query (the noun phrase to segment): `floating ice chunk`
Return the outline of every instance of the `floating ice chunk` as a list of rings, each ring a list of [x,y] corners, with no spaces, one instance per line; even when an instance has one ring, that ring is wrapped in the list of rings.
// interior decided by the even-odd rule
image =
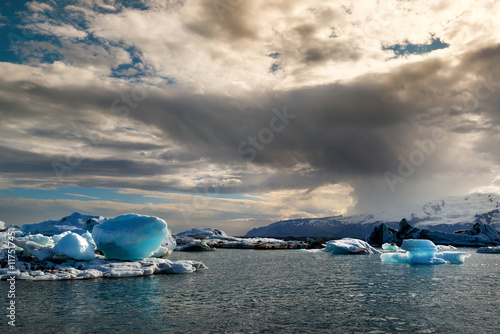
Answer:
[[[17,237],[16,240],[20,242],[25,241],[30,241],[42,246],[46,246],[50,243],[52,242],[52,241],[51,237],[45,236],[41,234],[37,234],[33,235],[29,235],[22,237]]]
[[[435,254],[437,250],[436,246],[433,242],[429,240],[419,239],[407,239],[403,241],[401,248],[402,249],[410,253],[410,261],[413,263],[430,263]]]
[[[460,264],[464,263],[465,259],[466,258],[470,256],[470,254],[463,252],[444,251],[446,252],[439,252],[435,254],[435,257],[443,260],[450,264]]]
[[[325,249],[300,249],[297,251],[301,252],[308,253],[318,253],[325,252]]]
[[[6,232],[0,232],[0,243],[3,243],[8,241],[9,237],[8,233]]]
[[[470,254],[463,252],[455,252],[449,251],[437,253],[437,248],[435,244],[429,240],[417,239],[405,239],[401,247],[407,253],[386,253],[381,255],[381,261],[388,263],[398,263],[421,264],[463,264],[466,257],[470,256]]]
[[[79,279],[90,279],[100,277],[107,277],[114,278],[140,276],[144,276],[156,274],[178,274],[191,273],[195,271],[207,268],[202,262],[185,260],[173,262],[165,259],[146,259],[141,261],[129,262],[125,262],[109,261],[98,258],[91,261],[87,261],[75,262],[74,260],[60,264],[56,264],[52,262],[45,261],[29,262],[17,261],[16,264],[19,269],[15,274],[8,268],[0,268],[0,280],[9,279],[12,275],[19,279],[30,280],[56,280]]]
[[[491,246],[489,247],[483,247],[479,248],[476,252],[479,253],[500,253],[500,246],[493,247]]]
[[[282,239],[268,238],[264,238],[256,237],[254,238],[247,238],[243,239],[241,238],[237,238],[235,239],[242,240],[246,240],[254,242],[271,243],[282,243],[286,242]]]
[[[102,251],[106,257],[110,259],[127,260],[137,260],[146,258],[156,252],[168,234],[166,222],[160,218],[135,214],[125,214],[105,221],[105,222],[93,228],[92,236],[98,249]]]
[[[83,238],[91,245],[95,248],[96,247],[95,242],[93,239],[91,234],[88,231],[81,235],[82,239]]]
[[[228,238],[228,237],[224,231],[218,229],[212,228],[204,227],[202,228],[195,228],[176,234],[176,236],[174,237],[181,239],[185,237],[189,237],[197,239],[209,238],[210,239],[224,239]]]
[[[173,264],[172,268],[174,273],[180,274],[185,273],[192,273],[197,269],[193,268],[192,264],[187,261],[178,261],[174,263]]]
[[[395,244],[384,243],[382,246],[382,249],[386,251],[394,251],[396,252],[401,251],[401,248],[399,247]]]
[[[173,250],[176,248],[177,244],[175,239],[171,233],[170,229],[169,231],[168,229],[168,234],[166,238],[163,241],[161,245],[163,247]]]
[[[92,244],[91,246],[86,239],[75,233],[69,233],[62,238],[56,245],[53,250],[55,254],[67,256],[71,258],[76,260],[89,261],[95,258],[94,248]]]
[[[457,249],[456,247],[449,245],[436,245],[436,247],[438,251],[449,250],[453,250]]]
[[[210,247],[205,241],[201,240],[196,240],[175,249],[175,251],[198,252],[209,251],[215,251],[215,248]]]
[[[334,240],[327,242],[325,250],[333,254],[376,254],[381,253],[366,242],[358,239],[348,238],[344,238],[339,240]]]
[[[38,250],[32,250],[31,252],[38,260],[42,261],[51,259],[55,254],[53,248],[49,247],[44,247]]]
[[[28,240],[21,238],[16,238],[11,242],[14,244],[19,247],[23,249],[23,250],[26,255],[31,254],[33,250],[39,250],[43,248],[44,246],[30,240]]]
[[[410,263],[410,259],[409,254],[408,252],[401,253],[395,252],[393,253],[385,253],[381,255],[381,258],[382,262],[389,263]]]
[[[169,229],[167,235],[167,236],[163,241],[158,249],[150,255],[150,257],[159,258],[164,257],[168,257],[172,253],[175,248],[177,244]]]
[[[56,244],[65,236],[71,233],[71,231],[68,231],[55,235],[52,236],[52,241],[53,239],[54,244]]]

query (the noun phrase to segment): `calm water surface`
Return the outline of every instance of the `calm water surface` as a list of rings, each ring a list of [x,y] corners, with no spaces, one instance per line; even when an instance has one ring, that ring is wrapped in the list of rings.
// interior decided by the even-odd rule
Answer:
[[[174,253],[171,260],[190,259],[203,261],[210,269],[189,275],[160,275],[147,277],[116,279],[100,279],[81,281],[35,282],[16,281],[17,326],[14,330],[6,324],[7,282],[0,282],[0,288],[2,307],[0,333],[187,333],[191,332],[214,333],[500,333],[500,303],[498,289],[500,273],[500,254],[475,254],[475,249],[467,249],[472,255],[464,265],[424,265],[382,264],[378,255],[366,256],[334,256],[324,253],[305,253],[289,250],[264,251],[219,249],[215,252],[201,253]]]

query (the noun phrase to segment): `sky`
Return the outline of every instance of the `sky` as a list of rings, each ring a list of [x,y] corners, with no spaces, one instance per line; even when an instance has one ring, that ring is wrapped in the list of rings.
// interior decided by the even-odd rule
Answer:
[[[235,236],[279,220],[353,214],[394,209],[447,196],[500,191],[500,33],[500,1],[422,1],[200,0],[67,0],[21,1],[5,0],[0,5],[0,220],[19,225],[60,218],[76,211],[110,217],[131,212],[158,216],[166,220],[174,233],[198,226],[218,227]]]

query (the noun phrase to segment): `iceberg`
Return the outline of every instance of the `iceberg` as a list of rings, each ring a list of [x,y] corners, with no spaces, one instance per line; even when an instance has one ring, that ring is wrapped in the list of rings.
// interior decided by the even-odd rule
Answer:
[[[480,253],[487,253],[492,254],[499,253],[500,255],[500,247],[498,246],[495,247],[491,246],[489,247],[482,247],[476,250],[478,251],[475,252]]]
[[[397,252],[401,251],[400,247],[393,243],[385,243],[382,245],[382,249],[386,251]]]
[[[160,246],[150,257],[158,258],[167,257],[171,254],[177,245],[176,241],[169,230],[167,236],[163,241]]]
[[[0,232],[0,243],[7,242],[9,238],[9,236],[7,232]]]
[[[39,233],[44,235],[51,236],[65,232],[70,231],[82,234],[90,229],[88,227],[101,222],[105,219],[100,216],[89,215],[76,212],[74,213],[59,220],[49,220],[34,224],[26,224],[21,226],[20,230],[25,233],[37,234]]]
[[[205,241],[201,240],[196,240],[175,249],[175,251],[196,252],[211,251],[215,251],[216,249],[209,246]]]
[[[201,228],[193,228],[189,230],[179,233],[175,235],[176,240],[180,241],[181,243],[184,241],[190,242],[194,239],[220,239],[224,240],[226,239],[230,239],[225,232],[219,229],[212,228],[206,227]]]
[[[59,241],[53,249],[54,253],[60,255],[67,256],[71,258],[76,260],[89,261],[95,259],[94,246],[90,244],[86,239],[75,233],[69,233],[59,240]]]
[[[187,245],[191,244],[192,247],[182,248],[183,252],[189,249],[198,249],[202,252],[202,249],[198,247],[199,245],[198,241],[203,240],[209,248],[228,248],[251,249],[278,249],[301,248],[303,243],[299,241],[292,241],[286,242],[281,239],[255,237],[257,238],[241,238],[227,235],[224,231],[214,228],[205,227],[201,228],[195,228],[176,234],[175,239],[178,245]],[[181,250],[178,247],[176,251]]]
[[[333,254],[376,254],[380,253],[380,252],[364,241],[359,239],[347,238],[342,238],[344,239],[328,241],[326,245],[325,251],[329,252]]]
[[[163,220],[157,217],[134,214],[127,214],[106,220],[104,223],[94,226],[92,233],[92,237],[94,240],[97,248],[103,252],[105,257],[109,259],[124,260],[138,260],[147,258],[157,251],[163,242],[168,237],[167,223]]]
[[[0,268],[0,280],[7,280],[13,276],[17,279],[24,280],[42,281],[57,280],[75,280],[99,278],[116,278],[146,276],[157,274],[185,274],[208,268],[202,263],[197,261],[181,260],[175,262],[164,259],[148,259],[132,262],[109,261],[99,258],[89,261],[75,262],[75,261],[58,264],[48,261],[41,261],[29,262],[17,261],[16,264],[18,270],[14,272],[6,267]]]
[[[404,239],[401,248],[406,253],[385,253],[381,255],[382,262],[389,263],[427,264],[460,264],[464,263],[466,257],[470,256],[470,254],[463,252],[446,251],[442,252],[437,252],[438,249],[432,241],[423,239]]]
[[[98,222],[92,219],[92,235],[87,229],[89,221],[84,222],[79,214],[74,214],[59,220],[53,220],[48,222],[55,222],[70,221],[73,227],[68,231],[61,230],[62,226],[70,226],[58,224],[42,224],[41,230],[50,231],[51,236],[36,234],[23,233],[12,226],[8,227],[8,232],[0,232],[0,280],[6,280],[13,276],[17,279],[30,280],[60,280],[89,279],[101,277],[123,277],[144,276],[156,274],[184,274],[207,268],[202,262],[183,260],[174,262],[161,258],[152,258],[152,256],[161,257],[170,254],[176,245],[175,241],[167,228],[166,222],[159,218],[134,214],[129,214]],[[9,264],[7,254],[11,254],[13,250],[17,258],[14,271]],[[96,249],[97,244],[108,258],[107,259]],[[25,229],[35,231],[41,226]],[[11,235],[13,238],[12,243],[8,242]],[[52,234],[55,230],[60,232]]]
[[[45,236],[41,234],[37,234],[33,235],[29,235],[22,237],[18,237],[14,240],[19,243],[23,242],[27,242],[29,241],[37,244],[42,246],[46,246],[51,243],[52,243],[52,241],[51,237]]]

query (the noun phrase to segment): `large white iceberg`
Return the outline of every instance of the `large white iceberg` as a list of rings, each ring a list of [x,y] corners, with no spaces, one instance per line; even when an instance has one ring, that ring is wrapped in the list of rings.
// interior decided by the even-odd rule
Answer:
[[[98,249],[101,250],[108,259],[127,260],[137,260],[147,258],[157,251],[169,233],[167,229],[167,223],[163,220],[157,217],[134,214],[125,214],[105,221],[105,222],[94,227],[92,232],[92,236]]]
[[[327,242],[326,246],[325,251],[329,252],[333,254],[376,254],[380,253],[380,252],[364,241],[359,239],[348,238],[344,238],[339,240],[332,240]]]
[[[75,233],[69,233],[59,240],[53,249],[56,254],[67,256],[71,258],[76,260],[89,261],[95,259],[94,246],[88,242],[85,238]]]
[[[459,264],[463,263],[466,257],[470,256],[470,254],[463,252],[446,251],[444,252],[437,252],[438,249],[432,241],[421,239],[405,239],[402,244],[401,249],[407,252],[403,253],[386,253],[381,255],[381,261],[388,263],[397,263],[420,264]]]

